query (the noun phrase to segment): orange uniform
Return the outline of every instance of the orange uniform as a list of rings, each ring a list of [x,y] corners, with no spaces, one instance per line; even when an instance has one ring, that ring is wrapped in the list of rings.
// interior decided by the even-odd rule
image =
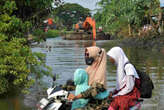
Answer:
[[[49,18],[48,21],[48,25],[52,25],[53,23],[53,22],[52,18]]]

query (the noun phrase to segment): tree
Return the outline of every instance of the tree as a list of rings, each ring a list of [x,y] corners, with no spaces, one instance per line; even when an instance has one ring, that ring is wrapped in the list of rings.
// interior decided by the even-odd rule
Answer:
[[[13,14],[17,16],[16,17],[20,18],[24,21],[31,21],[32,24],[34,24],[33,27],[38,27],[39,25],[43,20],[44,19],[50,14],[53,9],[52,3],[54,3],[55,6],[61,6],[59,5],[63,3],[62,0],[14,0],[16,4],[17,9],[16,11],[15,9]]]
[[[143,22],[146,16],[148,20],[153,21],[152,18],[153,15],[157,15],[159,8],[159,1],[157,0],[154,1],[150,0],[109,0],[102,0],[97,4],[102,7],[101,8],[96,14],[95,17],[98,17],[94,19],[97,19],[101,17],[100,23],[97,23],[102,25],[107,29],[105,30],[110,30],[111,33],[117,33],[124,30],[128,29],[126,33],[128,32],[128,34],[130,37],[133,33],[138,31],[138,28],[143,27],[141,26],[145,25]],[[153,25],[153,22],[151,22],[151,25]],[[95,21],[98,22],[100,22],[99,21]],[[123,28],[126,27],[128,28]]]
[[[85,19],[88,15],[92,15],[90,14],[90,10],[81,6],[77,4],[73,4],[67,3],[65,4],[60,6],[55,9],[53,15],[55,17],[57,16],[60,20],[61,22],[62,20],[63,25],[67,27],[68,28],[72,28],[72,25],[77,23],[81,17],[81,20],[85,20]]]
[[[27,44],[27,40],[24,38],[25,34],[31,27],[31,23],[27,21],[24,21],[20,18],[16,17],[16,15],[14,15],[14,11],[18,9],[16,5],[15,1],[6,0],[2,0],[0,4],[0,48],[0,80],[0,95],[5,95],[13,91],[18,90],[18,92],[21,90],[25,90],[30,87],[33,82],[38,79],[44,75],[50,75],[51,69],[45,65],[44,61],[44,57],[45,55],[38,53],[32,53],[31,49],[30,48]]]

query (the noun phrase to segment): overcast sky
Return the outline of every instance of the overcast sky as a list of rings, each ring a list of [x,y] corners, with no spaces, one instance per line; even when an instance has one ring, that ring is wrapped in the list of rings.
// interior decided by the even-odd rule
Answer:
[[[86,8],[90,8],[88,9],[93,10],[99,7],[96,5],[96,1],[97,2],[101,0],[63,0],[66,2],[73,3],[77,3],[81,5]]]
[[[164,7],[164,0],[160,0],[160,6],[163,7]]]
[[[101,0],[64,0],[65,2],[72,3],[77,3],[81,5],[86,8],[90,8],[88,9],[93,10],[99,7],[96,5],[96,1],[97,2]],[[164,0],[160,0],[160,4],[161,2],[160,6],[163,7],[164,7]]]
[[[77,3],[83,6],[84,7],[91,9],[89,10],[95,10],[93,9],[98,8],[98,6],[96,6],[96,2],[101,1],[99,0],[63,0],[66,2],[73,3]],[[160,0],[160,6],[164,7],[164,0]]]

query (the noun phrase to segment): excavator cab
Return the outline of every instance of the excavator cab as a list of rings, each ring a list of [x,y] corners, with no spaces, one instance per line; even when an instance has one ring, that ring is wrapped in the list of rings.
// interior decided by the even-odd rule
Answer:
[[[96,24],[95,20],[90,17],[87,17],[83,23],[81,22],[82,23],[78,22],[75,26],[75,30],[78,32],[81,28],[82,29],[86,32],[90,32],[91,29],[93,31],[91,32],[93,35],[93,40],[96,40]]]

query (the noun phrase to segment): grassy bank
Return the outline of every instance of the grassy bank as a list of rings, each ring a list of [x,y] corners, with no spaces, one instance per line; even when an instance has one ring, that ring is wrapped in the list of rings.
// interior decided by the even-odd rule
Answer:
[[[37,30],[33,31],[34,32],[28,35],[28,40],[31,42],[41,42],[46,40],[46,38],[54,38],[60,36],[61,32],[60,30],[54,30],[50,29],[46,32],[43,31],[43,29],[35,29]]]
[[[47,38],[54,38],[59,36],[61,32],[60,30],[48,30],[48,32],[45,32],[46,39]]]

